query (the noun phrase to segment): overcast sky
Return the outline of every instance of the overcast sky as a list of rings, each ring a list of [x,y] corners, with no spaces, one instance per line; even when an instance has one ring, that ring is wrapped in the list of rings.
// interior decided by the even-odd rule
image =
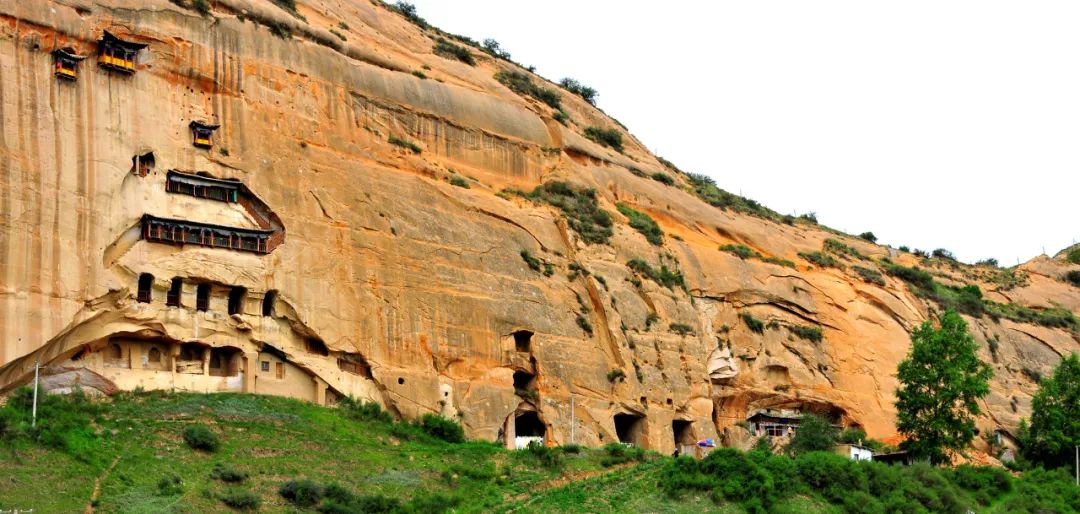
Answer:
[[[478,39],[495,38],[522,65],[535,65],[539,74],[553,80],[571,76],[599,90],[599,106],[622,122],[652,150],[686,170],[712,175],[722,188],[753,198],[782,213],[816,212],[819,222],[852,233],[872,230],[884,243],[927,249],[945,247],[967,262],[995,256],[1004,266],[1047,252],[1051,255],[1080,237],[1080,2],[1068,1],[707,1],[546,0],[540,3],[499,0],[413,0],[419,14],[441,29]]]

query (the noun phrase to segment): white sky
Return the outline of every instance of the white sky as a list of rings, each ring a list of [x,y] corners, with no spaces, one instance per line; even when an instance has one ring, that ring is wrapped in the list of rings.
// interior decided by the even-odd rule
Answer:
[[[499,0],[413,0],[419,14],[438,27],[479,40],[494,38],[519,62],[553,81],[570,76],[599,90],[599,106],[625,124],[645,144],[683,169],[711,175],[722,188],[753,198],[782,213],[816,212],[821,223],[852,233],[872,230],[883,243],[926,249],[945,247],[967,262],[994,256],[1007,266],[1045,252],[1052,254],[1079,239],[1080,192],[1080,1],[909,0],[901,2],[820,0],[712,1],[546,0],[540,3]]]

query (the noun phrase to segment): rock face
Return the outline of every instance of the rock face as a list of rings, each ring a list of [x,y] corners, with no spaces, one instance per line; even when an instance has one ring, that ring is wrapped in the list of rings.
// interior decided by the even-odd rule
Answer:
[[[211,0],[205,15],[163,0],[1,0],[0,111],[0,388],[27,383],[37,362],[54,367],[49,387],[130,388],[260,392],[330,403],[345,395],[376,402],[404,418],[433,412],[460,419],[471,437],[512,442],[516,436],[544,436],[548,443],[600,444],[621,439],[666,452],[680,443],[734,433],[750,411],[779,405],[823,412],[876,438],[894,435],[895,367],[908,351],[909,332],[937,309],[894,277],[866,282],[854,269],[887,257],[910,267],[920,259],[804,223],[787,224],[711,206],[694,195],[686,177],[666,167],[615,122],[569,92],[561,92],[565,126],[548,105],[515,93],[493,78],[499,70],[524,71],[469,47],[475,67],[432,52],[439,36],[372,2],[301,1],[293,14],[266,0]],[[1029,411],[1035,376],[1048,374],[1063,354],[1080,349],[1072,330],[988,318],[968,319],[996,373],[981,428],[1012,430]],[[1071,266],[1061,256],[1040,258],[1019,268],[1020,284],[1001,280],[1001,269],[930,263],[941,280],[977,284],[994,300],[1038,308],[1080,309],[1080,291],[1059,279]],[[608,243],[587,244],[559,209],[509,193],[556,181],[595,190],[599,206],[615,218]],[[843,259],[843,268],[821,268],[798,255],[821,250],[829,238],[841,240],[872,260]],[[666,232],[662,246],[649,243],[614,207],[619,202],[648,215]],[[100,62],[104,32],[144,46],[125,63]],[[633,258],[681,272],[686,286],[665,287],[627,265]],[[581,135],[590,126],[619,129],[625,148],[619,153]],[[55,49],[89,57],[75,64],[77,80],[56,76]],[[218,125],[207,148],[193,144],[192,120]],[[744,259],[719,246],[744,245],[761,256]],[[656,172],[674,177],[672,186],[650,178]],[[522,251],[541,264],[532,270]]]

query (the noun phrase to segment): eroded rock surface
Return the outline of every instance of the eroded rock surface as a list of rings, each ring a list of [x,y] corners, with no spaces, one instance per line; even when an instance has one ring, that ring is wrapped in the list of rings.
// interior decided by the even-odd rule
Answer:
[[[549,106],[514,93],[493,78],[497,71],[518,68],[473,49],[476,67],[433,54],[436,37],[372,2],[301,1],[295,17],[267,0],[215,0],[206,16],[162,0],[0,0],[0,116],[0,386],[9,389],[30,379],[35,361],[60,368],[56,390],[91,378],[96,387],[261,392],[331,403],[344,394],[379,403],[401,417],[435,413],[460,418],[470,437],[512,441],[517,434],[543,434],[549,443],[601,444],[622,438],[666,452],[687,441],[728,435],[741,446],[751,441],[737,424],[755,409],[795,404],[862,427],[874,438],[894,435],[895,367],[908,351],[909,332],[937,309],[888,275],[879,284],[861,279],[854,266],[878,268],[876,261],[844,260],[844,268],[820,268],[799,256],[836,237],[868,257],[917,266],[919,259],[800,222],[788,224],[710,206],[694,195],[685,177],[665,167],[626,131],[622,154],[581,136],[585,126],[619,127],[614,121],[564,90],[561,104],[571,120],[563,126]],[[1080,345],[1069,329],[972,317],[971,325],[996,373],[981,428],[1013,430],[1028,412],[1036,378]],[[1003,280],[996,271],[940,265],[941,279],[978,284],[996,301],[1080,310],[1080,291],[1060,279],[1072,266],[1061,255],[1021,265],[1026,281]],[[596,190],[600,206],[616,218],[609,244],[586,244],[555,208],[509,193],[557,180]],[[241,201],[178,193],[166,187],[168,170],[242,183],[271,213],[261,213]],[[213,243],[167,244],[147,241],[143,223],[147,215],[209,225]],[[98,64],[98,41],[105,31],[148,46],[134,60],[134,73],[110,71]],[[652,245],[614,209],[620,201],[650,215],[666,233],[663,246]],[[628,268],[631,258],[682,271],[687,287],[665,287]],[[267,252],[243,250],[224,228],[281,233],[282,241]],[[83,56],[75,82],[55,77],[52,50],[68,47]],[[198,119],[219,125],[210,150],[194,147],[188,124]],[[724,244],[746,245],[762,257],[745,259],[717,249]],[[550,277],[527,266],[522,250],[552,266]],[[420,153],[389,143],[391,137],[419,145]],[[676,178],[670,186],[648,177],[658,171]]]

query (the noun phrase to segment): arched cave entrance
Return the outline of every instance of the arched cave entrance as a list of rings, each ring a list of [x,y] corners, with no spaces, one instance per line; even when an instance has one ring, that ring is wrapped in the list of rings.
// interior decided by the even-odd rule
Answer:
[[[534,334],[532,331],[524,330],[520,330],[513,333],[514,344],[516,352],[529,352],[531,349],[532,338]]]
[[[535,411],[526,411],[524,412],[518,412],[515,417],[515,433],[517,437],[544,437],[546,433],[546,427]]]
[[[673,441],[676,448],[680,448],[687,445],[691,445],[695,443],[692,431],[692,422],[685,420],[672,420]]]

